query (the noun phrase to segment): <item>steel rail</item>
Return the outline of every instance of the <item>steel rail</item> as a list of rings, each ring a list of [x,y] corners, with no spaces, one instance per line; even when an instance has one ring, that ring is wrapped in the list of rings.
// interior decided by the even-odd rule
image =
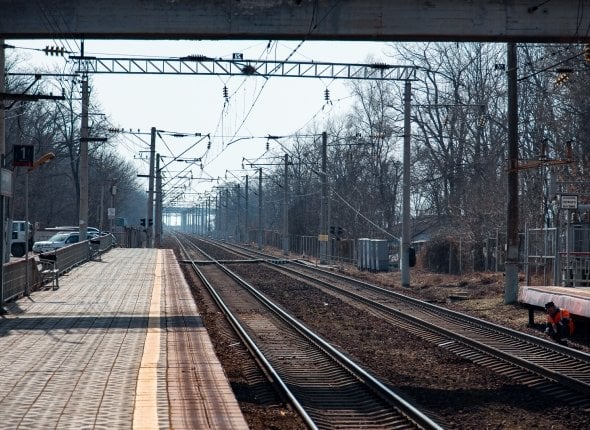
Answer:
[[[291,391],[284,382],[277,372],[242,326],[238,320],[226,305],[213,286],[206,278],[195,262],[190,262],[192,268],[213,298],[217,305],[222,311],[235,331],[242,340],[246,347],[259,363],[263,366],[264,370],[272,377],[272,383],[280,389],[281,393],[292,405],[297,411],[307,426],[312,430],[318,430],[317,426]],[[178,237],[174,236],[179,246],[188,258],[189,255],[184,246]],[[213,262],[216,260],[199,248],[199,252],[206,256]]]
[[[306,327],[296,319],[283,310],[246,281],[228,268],[218,263],[221,270],[238,282],[252,294],[262,303],[280,318],[295,329],[332,359],[363,383],[380,397],[421,428],[426,429],[441,429],[441,427],[420,411],[363,369],[327,342]],[[205,253],[202,249],[200,252]]]
[[[484,354],[503,360],[513,365],[558,383],[575,391],[580,392],[586,395],[590,394],[590,384],[574,377],[569,376],[563,373],[563,360],[560,361],[560,365],[558,370],[551,369],[549,364],[544,363],[540,364],[509,352],[502,351],[494,344],[489,345],[483,342],[449,329],[444,328],[434,322],[430,322],[377,302],[319,279],[315,276],[303,274],[287,267],[283,264],[279,265],[272,263],[276,258],[267,260],[278,270],[290,272],[331,289],[337,291],[379,310],[396,316],[431,331],[443,332],[447,338],[453,339]],[[542,349],[551,351],[566,359],[577,360],[580,363],[570,363],[578,377],[590,378],[590,372],[581,372],[577,370],[581,365],[587,370],[590,366],[590,354],[564,347],[537,337],[517,331],[467,315],[410,297],[352,278],[286,259],[289,264],[294,264],[311,271],[354,284],[403,302],[411,306],[419,308],[426,312],[439,314],[453,321],[457,324],[467,324],[471,327],[502,334]],[[242,255],[254,254],[261,255],[258,251],[243,250]],[[225,244],[224,248],[231,249]],[[487,334],[488,340],[491,334]]]
[[[542,376],[583,394],[590,395],[590,387],[588,383],[565,374],[560,370],[555,370],[509,352],[502,351],[497,345],[491,345],[475,339],[467,334],[463,335],[457,331],[446,328],[441,324],[420,318],[399,309],[376,302],[361,295],[341,288],[313,277],[296,272],[296,276],[304,276],[314,282],[335,290],[381,311],[393,314],[414,324],[418,324],[426,329],[444,333],[448,337],[480,351]],[[405,297],[400,297],[388,294],[388,290],[383,290],[388,297],[394,297],[414,307],[418,307],[428,312],[435,312],[454,319],[456,324],[466,324],[471,327],[475,326],[493,333],[500,333],[505,336],[509,336],[545,349],[553,349],[555,345],[547,341],[493,324],[484,322],[478,319],[414,299],[409,300]],[[587,356],[584,361],[588,369],[590,365],[590,356],[576,351],[578,353]],[[290,269],[283,266],[277,270],[289,271]],[[488,332],[485,336],[490,340],[492,335]],[[553,351],[562,354],[560,350]]]
[[[529,334],[513,330],[509,328],[449,309],[445,308],[417,299],[359,280],[343,275],[331,272],[318,268],[309,266],[297,261],[289,261],[289,263],[314,271],[319,272],[327,276],[339,279],[359,285],[380,293],[421,306],[434,309],[438,312],[446,313],[449,317],[454,317],[463,320],[467,320],[475,324],[486,328],[490,327],[497,331],[505,334],[528,342],[537,343],[542,343],[543,347],[562,353],[567,349],[567,354],[580,360],[590,362],[590,354],[548,341],[544,339],[533,336]]]

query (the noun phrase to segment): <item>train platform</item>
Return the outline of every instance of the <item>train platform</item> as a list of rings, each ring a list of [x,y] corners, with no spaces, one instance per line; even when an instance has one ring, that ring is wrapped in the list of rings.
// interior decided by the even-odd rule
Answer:
[[[553,301],[558,307],[567,309],[572,315],[585,318],[590,318],[590,288],[586,287],[579,287],[541,286],[519,286],[518,302],[529,308],[529,323],[534,324],[532,312],[536,308],[544,309],[544,305],[548,302]]]
[[[91,261],[72,270],[60,278],[59,289],[33,292],[31,296],[7,303],[8,313],[0,317],[0,429],[248,429],[247,425],[216,355],[172,250],[115,248],[104,254],[100,261]]]

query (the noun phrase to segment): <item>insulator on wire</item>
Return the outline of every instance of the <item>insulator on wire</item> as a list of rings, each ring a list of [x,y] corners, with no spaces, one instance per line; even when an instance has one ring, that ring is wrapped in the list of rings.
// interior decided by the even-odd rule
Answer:
[[[324,92],[324,98],[326,102],[329,102],[330,100],[330,92],[328,88],[326,88]]]
[[[46,55],[57,56],[63,56],[65,52],[65,48],[63,47],[47,46],[42,50],[44,51]]]
[[[227,101],[229,97],[228,93],[228,89],[227,86],[224,85],[223,90],[223,96],[226,101]]]

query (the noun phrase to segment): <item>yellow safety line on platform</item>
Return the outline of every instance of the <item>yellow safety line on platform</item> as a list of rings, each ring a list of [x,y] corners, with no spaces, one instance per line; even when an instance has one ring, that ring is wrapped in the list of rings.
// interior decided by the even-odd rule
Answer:
[[[160,299],[162,275],[162,253],[157,250],[157,255],[155,276],[150,306],[148,328],[146,339],[137,382],[133,420],[133,429],[159,429],[157,407],[157,378],[158,362],[160,354],[160,338],[161,332],[159,320],[160,320]]]

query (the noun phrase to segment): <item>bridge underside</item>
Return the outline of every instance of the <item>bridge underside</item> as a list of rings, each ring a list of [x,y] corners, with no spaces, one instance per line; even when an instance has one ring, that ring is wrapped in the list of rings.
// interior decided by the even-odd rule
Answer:
[[[52,38],[191,39],[268,39],[345,40],[397,41],[410,40],[531,41],[573,42],[587,40],[590,25],[589,0],[567,0],[553,1],[513,0],[509,1],[487,0],[346,0],[51,0],[0,0],[0,38]]]

